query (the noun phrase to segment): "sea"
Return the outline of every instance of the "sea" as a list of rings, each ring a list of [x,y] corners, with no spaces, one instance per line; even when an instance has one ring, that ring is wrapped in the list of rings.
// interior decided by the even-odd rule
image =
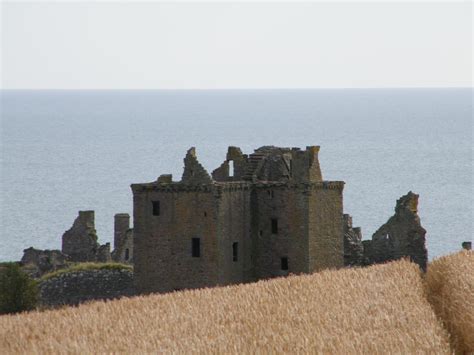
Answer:
[[[461,242],[473,240],[473,92],[471,88],[444,89],[217,90],[177,90],[21,91],[1,90],[1,188],[0,261],[20,260],[24,248],[61,249],[61,235],[70,228],[79,210],[95,210],[97,235],[101,244],[113,241],[113,216],[117,213],[133,213],[131,183],[153,182],[161,174],[172,173],[175,180],[180,180],[183,168],[183,159],[188,148],[196,147],[199,162],[210,172],[224,161],[228,145],[239,146],[246,154],[263,145],[304,148],[310,145],[321,145],[320,160],[324,180],[344,180],[344,210],[353,216],[354,226],[361,226],[364,239],[368,239],[394,212],[396,200],[411,190],[419,195],[419,213],[422,224],[427,231],[427,245],[430,259],[461,250]]]

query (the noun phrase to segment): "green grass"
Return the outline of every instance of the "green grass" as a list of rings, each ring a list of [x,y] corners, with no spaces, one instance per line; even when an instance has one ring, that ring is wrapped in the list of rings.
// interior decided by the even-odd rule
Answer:
[[[129,265],[118,263],[103,263],[87,262],[79,263],[75,264],[70,267],[52,272],[46,274],[41,277],[40,281],[42,281],[56,277],[57,277],[63,274],[72,273],[83,271],[94,270],[128,270],[133,271],[133,267]]]

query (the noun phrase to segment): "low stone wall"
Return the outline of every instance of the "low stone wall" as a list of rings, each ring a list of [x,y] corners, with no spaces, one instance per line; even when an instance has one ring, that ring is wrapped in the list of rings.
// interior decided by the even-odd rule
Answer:
[[[124,296],[131,296],[135,294],[133,284],[133,271],[125,269],[99,269],[97,270],[86,270],[67,272],[47,279],[40,282],[39,286],[40,292],[40,302],[44,305],[48,306],[69,305],[76,305],[85,301],[103,299],[112,299]]]

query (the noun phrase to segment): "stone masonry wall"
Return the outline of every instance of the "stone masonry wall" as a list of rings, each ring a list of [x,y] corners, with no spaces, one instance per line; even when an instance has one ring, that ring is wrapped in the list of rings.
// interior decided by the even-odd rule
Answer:
[[[343,226],[344,238],[344,262],[345,266],[358,266],[363,264],[363,254],[362,235],[360,227],[353,227],[352,221],[352,217],[348,214],[344,214],[343,217],[344,222]]]
[[[250,227],[250,188],[226,188],[225,191],[220,191],[217,200],[217,237],[218,273],[218,281],[220,285],[224,285],[252,281],[254,280],[254,272],[252,262],[252,241],[249,237]],[[233,256],[233,243],[236,243],[237,253],[237,259],[235,262]]]
[[[39,287],[41,304],[48,306],[71,305],[76,305],[90,300],[109,299],[118,298],[124,296],[131,296],[135,294],[133,283],[133,272],[125,269],[119,270],[112,270],[103,269],[99,270],[90,270],[65,273],[40,282]]]
[[[364,251],[364,258],[368,264],[381,263],[406,257],[419,265],[425,271],[428,258],[425,241],[426,230],[421,226],[420,219],[418,215],[418,201],[419,195],[410,192],[397,200],[394,215],[374,233],[371,241],[363,241]]]
[[[217,212],[216,201],[212,189],[202,190],[198,188],[189,188],[178,191],[148,190],[134,194],[134,240],[135,256],[134,263],[137,289],[141,292],[166,292],[186,288],[194,288],[218,285],[218,256],[216,232],[217,220]],[[200,257],[192,257],[192,238],[200,238]],[[160,215],[155,217],[152,213],[152,201],[160,201]]]
[[[323,187],[318,187],[310,191],[308,215],[309,231],[309,272],[319,271],[326,268],[339,268],[344,266],[343,225],[343,201],[342,197],[343,183],[335,182],[329,184],[323,183]]]
[[[67,267],[68,256],[64,254],[58,250],[41,250],[31,247],[24,250],[24,254],[21,260],[21,264],[24,270],[28,272],[29,275],[35,278],[41,277],[43,274]]]
[[[130,218],[129,214],[125,213],[119,213],[114,216],[114,250],[112,253],[112,258],[115,262],[126,263],[133,263],[133,229],[130,228]]]
[[[258,279],[282,276],[293,273],[307,272],[308,250],[307,225],[305,217],[305,211],[307,207],[307,200],[301,191],[289,189],[285,184],[263,184],[252,192],[252,238],[255,242],[255,260],[256,278]],[[288,270],[282,270],[282,258],[288,258]],[[276,234],[272,228],[272,219],[276,221],[277,226]]]
[[[62,252],[70,257],[70,261],[80,262],[91,261],[95,261],[97,252],[99,248],[98,239],[95,228],[94,211],[79,211],[79,215],[75,220],[72,227],[62,235]]]

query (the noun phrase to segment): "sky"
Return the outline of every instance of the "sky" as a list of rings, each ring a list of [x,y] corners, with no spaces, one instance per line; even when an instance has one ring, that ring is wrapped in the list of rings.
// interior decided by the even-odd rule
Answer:
[[[110,2],[2,2],[1,88],[6,89],[126,89],[319,88],[410,87],[472,87],[472,2],[392,2],[240,3],[223,2],[193,3]]]

